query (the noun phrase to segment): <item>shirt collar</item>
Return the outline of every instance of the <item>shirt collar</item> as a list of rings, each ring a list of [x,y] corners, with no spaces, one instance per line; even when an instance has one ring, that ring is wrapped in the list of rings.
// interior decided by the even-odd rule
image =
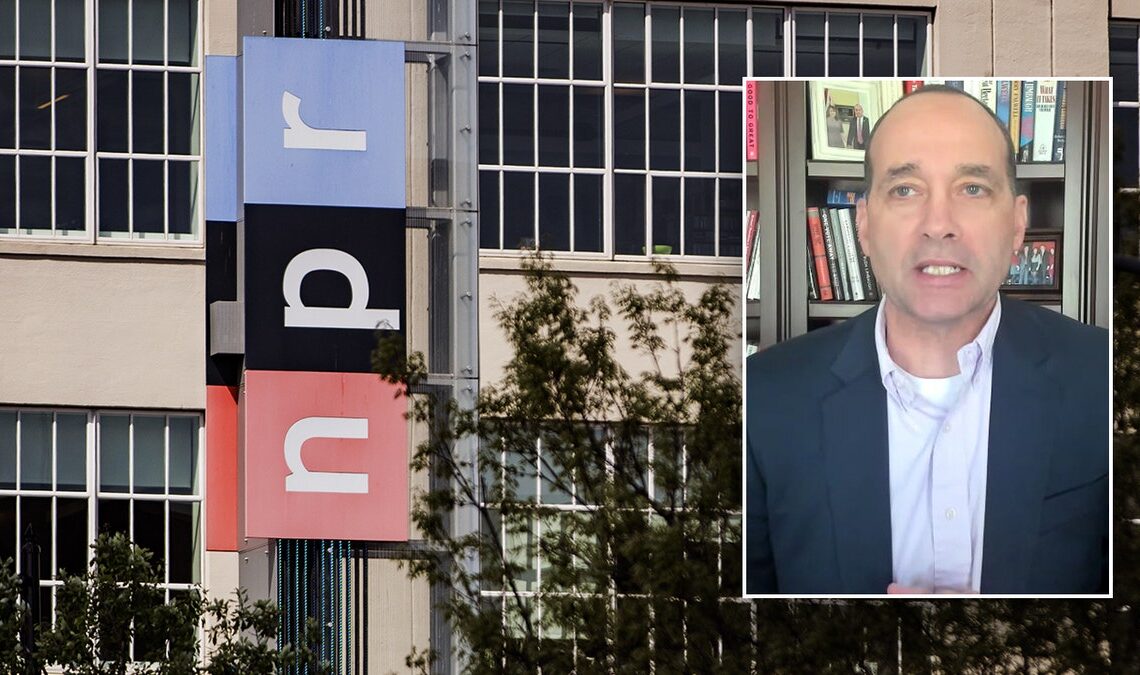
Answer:
[[[895,362],[888,351],[885,334],[884,298],[879,304],[876,315],[875,330],[875,341],[881,378],[885,389],[903,408],[909,408],[918,394],[917,389],[910,380],[914,377]],[[993,308],[987,320],[975,338],[958,350],[957,357],[960,373],[964,376],[967,385],[972,384],[983,367],[992,367],[993,346],[1001,316],[1001,298],[999,293]]]

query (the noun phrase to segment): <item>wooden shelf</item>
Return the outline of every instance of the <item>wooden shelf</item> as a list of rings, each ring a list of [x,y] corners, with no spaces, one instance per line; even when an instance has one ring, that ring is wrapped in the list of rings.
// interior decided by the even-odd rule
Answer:
[[[834,178],[857,179],[862,180],[864,176],[864,168],[862,162],[849,162],[808,160],[807,165],[807,177],[812,178]],[[1030,163],[1016,165],[1016,174],[1019,179],[1064,179],[1066,166],[1062,163]]]
[[[808,317],[819,319],[845,319],[854,317],[875,305],[877,301],[871,302],[826,302],[810,301],[808,307]]]
[[[1018,164],[1016,167],[1016,174],[1018,179],[1056,179],[1063,180],[1065,176],[1065,165],[1060,163],[1040,163],[1036,164]]]

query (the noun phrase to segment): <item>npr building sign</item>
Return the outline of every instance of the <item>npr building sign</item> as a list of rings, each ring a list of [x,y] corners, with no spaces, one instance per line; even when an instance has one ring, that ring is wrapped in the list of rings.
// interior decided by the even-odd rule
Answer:
[[[244,198],[244,394],[240,402],[244,528],[246,537],[406,540],[408,535],[408,463],[405,406],[393,389],[370,371],[377,330],[403,336],[405,315],[405,216],[404,45],[372,41],[308,40],[246,37],[243,46],[242,143]]]

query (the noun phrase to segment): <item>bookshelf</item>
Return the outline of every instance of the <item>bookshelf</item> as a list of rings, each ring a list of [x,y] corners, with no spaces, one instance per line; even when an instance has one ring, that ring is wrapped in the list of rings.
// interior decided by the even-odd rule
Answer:
[[[760,154],[748,187],[749,208],[758,209],[760,298],[747,301],[746,341],[762,348],[828,324],[855,316],[874,305],[876,301],[809,301],[807,207],[824,206],[831,181],[862,182],[862,162],[811,160],[808,88],[807,82],[760,82],[757,100]],[[1004,288],[1003,293],[1036,302],[1083,321],[1107,327],[1111,301],[1107,268],[1109,221],[1107,102],[1106,82],[1066,81],[1067,112],[1066,149],[1064,162],[1017,164],[1017,174],[1022,190],[1029,197],[1029,222],[1027,234],[1057,239],[1059,268],[1056,290],[1018,291]]]

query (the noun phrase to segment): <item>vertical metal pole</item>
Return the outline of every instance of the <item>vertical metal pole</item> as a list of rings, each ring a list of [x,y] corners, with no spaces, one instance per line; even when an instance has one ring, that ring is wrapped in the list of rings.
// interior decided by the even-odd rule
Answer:
[[[24,533],[24,542],[21,549],[22,559],[21,585],[25,603],[28,608],[21,638],[26,660],[26,674],[32,675],[38,671],[35,643],[37,626],[41,619],[42,610],[40,600],[39,584],[40,576],[40,547],[37,542],[32,526],[29,524]]]

